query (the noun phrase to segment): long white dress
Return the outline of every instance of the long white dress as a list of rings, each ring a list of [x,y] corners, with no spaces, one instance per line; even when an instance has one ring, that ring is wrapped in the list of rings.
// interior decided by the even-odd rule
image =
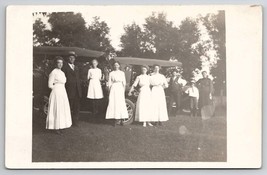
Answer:
[[[102,76],[102,74],[101,69],[97,68],[93,68],[88,70],[88,74],[87,78],[90,80],[89,83],[88,89],[87,98],[92,99],[102,99],[103,97],[103,93],[100,81]]]
[[[136,121],[143,122],[147,122],[158,121],[152,116],[151,101],[152,103],[151,96],[150,82],[150,78],[149,76],[145,74],[145,75],[138,75],[133,85],[135,88],[138,84],[140,87],[140,93],[139,93],[136,105],[135,120]]]
[[[50,94],[48,108],[48,113],[46,123],[46,129],[60,129],[69,128],[72,124],[71,113],[68,99],[65,87],[66,79],[64,72],[59,69],[56,68],[51,72],[49,76],[48,85],[52,90]]]
[[[128,112],[126,107],[125,98],[125,88],[126,82],[125,75],[123,71],[117,70],[118,71],[114,71],[110,72],[109,77],[108,85],[110,90],[109,97],[109,101],[106,114],[106,119],[123,119],[128,118]]]
[[[165,94],[163,86],[168,87],[168,84],[166,79],[164,75],[157,73],[155,75],[155,73],[151,75],[150,79],[150,83],[153,87],[152,86],[151,97],[152,101],[151,106],[153,110],[152,113],[153,116],[156,121],[166,121],[168,120],[168,116],[166,100]]]

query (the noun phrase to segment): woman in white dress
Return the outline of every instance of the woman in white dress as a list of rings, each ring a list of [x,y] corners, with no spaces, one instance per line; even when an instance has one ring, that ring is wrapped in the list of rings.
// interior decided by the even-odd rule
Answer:
[[[152,87],[151,96],[152,103],[152,107],[153,111],[152,112],[152,116],[158,121],[158,125],[162,125],[162,123],[160,122],[167,121],[168,119],[168,117],[166,99],[164,89],[168,87],[168,84],[166,79],[165,76],[159,73],[160,67],[159,65],[154,65],[154,72],[151,76],[150,79],[150,83]]]
[[[147,122],[149,126],[153,126],[150,122],[156,121],[153,118],[152,114],[151,105],[151,95],[150,82],[150,78],[148,74],[147,76],[147,70],[148,72],[149,68],[148,66],[142,66],[141,69],[142,72],[141,75],[137,76],[128,94],[130,97],[135,87],[140,86],[140,93],[139,93],[136,105],[135,120],[136,121],[143,122],[143,127],[146,127]]]
[[[93,60],[92,61],[92,68],[88,70],[88,75],[87,77],[89,81],[89,83],[87,97],[88,98],[92,101],[93,109],[93,116],[95,116],[98,112],[98,107],[99,109],[98,103],[99,105],[99,100],[103,98],[103,93],[101,85],[102,75],[102,71],[96,66],[98,65],[98,61],[95,59]]]
[[[128,118],[128,112],[126,107],[125,98],[125,91],[126,81],[124,72],[119,69],[121,67],[120,66],[119,62],[116,62],[112,65],[114,66],[114,70],[109,74],[108,89],[109,87],[109,101],[106,114],[106,119],[115,119],[114,127],[118,122],[122,125],[122,120]]]
[[[52,90],[49,97],[48,112],[46,123],[46,129],[53,130],[58,134],[62,134],[62,129],[68,128],[71,127],[72,123],[71,114],[69,103],[65,87],[66,79],[64,72],[61,69],[63,65],[63,58],[61,57],[56,57],[56,68],[50,73],[48,83],[49,88],[52,89]]]

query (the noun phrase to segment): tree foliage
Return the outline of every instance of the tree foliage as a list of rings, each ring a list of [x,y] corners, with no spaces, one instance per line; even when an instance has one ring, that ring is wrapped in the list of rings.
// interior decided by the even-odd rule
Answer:
[[[225,31],[225,12],[223,11],[219,11],[218,14],[209,14],[202,18],[203,22],[212,38],[214,43],[215,49],[219,58],[213,68],[212,66],[211,72],[215,78],[215,90],[217,89],[217,93],[219,92],[218,91],[222,91],[226,94],[226,55],[225,38],[226,40]]]
[[[46,25],[42,22],[40,18],[39,18],[34,22],[33,27],[33,45],[36,46],[41,46],[50,45],[51,43],[50,35],[50,31],[46,29]]]
[[[84,37],[85,39],[84,43],[86,48],[90,48],[96,50],[103,51],[109,54],[110,53],[115,51],[110,42],[109,36],[110,30],[106,22],[102,21],[101,22],[99,17],[94,17],[92,22],[88,27],[86,30],[86,33]]]
[[[173,22],[168,20],[165,13],[153,13],[145,19],[145,23],[141,25],[134,23],[124,26],[124,32],[121,36],[121,51],[116,52],[118,56],[141,57],[168,60],[177,60],[183,63],[183,76],[188,80],[193,76],[192,71],[203,68],[203,60],[207,62],[211,62],[210,66],[213,77],[215,77],[215,85],[216,89],[221,89],[225,88],[226,76],[226,59],[225,36],[225,15],[223,11],[220,11],[216,14],[209,14],[196,18],[186,18],[181,22],[179,26],[175,26]],[[110,29],[105,21],[101,21],[99,17],[94,17],[89,25],[85,21],[81,13],[65,12],[57,13],[42,13],[40,14],[48,17],[48,24],[44,24],[39,18],[33,23],[33,41],[35,46],[43,46],[47,45],[54,46],[72,46],[101,51],[105,51],[107,55],[113,55],[115,51],[111,44],[110,37]],[[203,40],[200,25],[204,26],[210,38],[207,40]]]
[[[121,55],[125,56],[140,57],[144,57],[160,59],[167,60],[177,60],[182,62],[184,71],[183,70],[184,77],[188,79],[191,77],[191,73],[195,68],[199,68],[201,66],[199,57],[197,52],[192,49],[192,45],[199,40],[199,34],[196,21],[190,18],[186,18],[179,27],[174,26],[173,22],[167,20],[165,13],[151,13],[153,14],[145,19],[145,23],[142,28],[136,24],[129,25],[124,28],[125,32],[121,37],[121,46],[122,48]]]
[[[56,13],[47,14],[49,24],[51,28],[50,30],[47,29],[45,24],[39,19],[36,20],[33,26],[34,44],[42,46],[44,45],[59,46],[74,47],[78,47],[106,52],[108,54],[115,51],[110,42],[109,35],[110,30],[106,22],[100,21],[100,17],[94,17],[92,23],[86,27],[86,22],[80,13],[66,12],[58,12]]]

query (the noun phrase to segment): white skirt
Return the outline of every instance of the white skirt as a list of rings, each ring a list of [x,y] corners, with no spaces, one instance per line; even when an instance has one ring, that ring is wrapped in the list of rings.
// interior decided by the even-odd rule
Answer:
[[[158,121],[153,117],[152,113],[151,102],[152,102],[151,97],[151,91],[149,86],[144,86],[140,88],[140,92],[137,100],[136,107],[135,117],[135,121],[144,122],[149,122]]]
[[[100,81],[97,79],[90,79],[88,89],[87,98],[92,99],[102,99],[103,97],[103,93]]]
[[[125,99],[124,88],[121,82],[117,82],[119,83],[113,83],[111,87],[109,97],[109,101],[106,114],[106,119],[123,119],[128,118],[128,112],[126,106]]]
[[[46,129],[56,129],[54,130],[68,128],[72,125],[71,113],[70,110],[69,102],[65,88],[64,84],[56,84],[50,94],[49,101],[48,109],[48,113],[46,123]]]
[[[153,110],[152,111],[152,115],[154,120],[159,121],[166,121],[168,120],[168,116],[166,100],[165,94],[164,90],[162,86],[154,86],[152,89],[151,94],[152,98],[152,104],[151,106]]]

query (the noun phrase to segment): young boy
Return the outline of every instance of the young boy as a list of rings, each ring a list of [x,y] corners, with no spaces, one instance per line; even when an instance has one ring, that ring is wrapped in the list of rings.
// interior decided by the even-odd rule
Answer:
[[[191,80],[190,85],[190,87],[184,92],[187,93],[189,96],[190,100],[190,104],[191,116],[197,116],[198,107],[199,91],[197,87],[195,85],[195,80]]]

